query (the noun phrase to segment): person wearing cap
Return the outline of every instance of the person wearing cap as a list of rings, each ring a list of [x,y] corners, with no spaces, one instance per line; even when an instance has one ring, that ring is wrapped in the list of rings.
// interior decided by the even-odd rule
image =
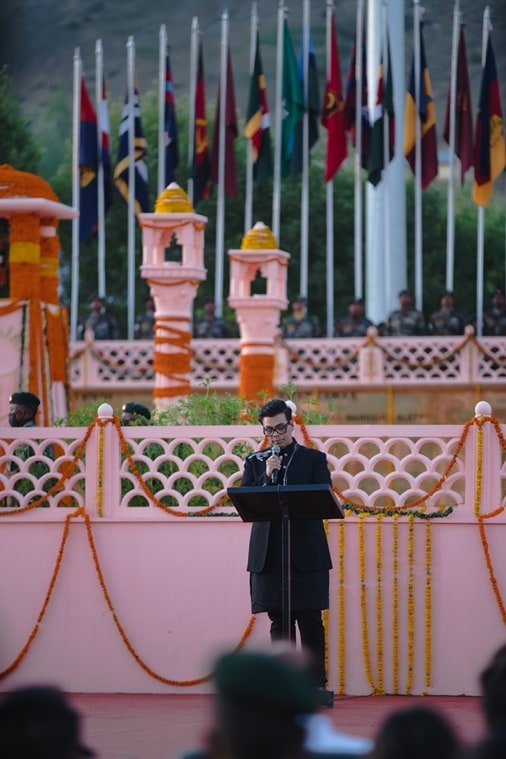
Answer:
[[[329,607],[329,574],[332,564],[322,519],[292,520],[290,534],[291,576],[291,617],[289,621],[290,637],[295,642],[297,625],[302,647],[312,654],[315,677],[318,685],[324,692],[326,684],[325,651],[325,632],[322,620],[322,610]],[[293,436],[292,405],[280,399],[272,399],[261,408],[258,417],[264,435],[269,439],[269,447],[251,454],[245,460],[241,486],[250,487],[261,487],[278,483],[283,485],[332,484],[326,456],[323,452],[299,444]],[[283,639],[282,586],[282,533],[281,520],[268,521],[254,521],[251,530],[247,567],[250,574],[250,587],[252,614],[267,613],[271,622],[270,635],[273,642]]]
[[[483,313],[483,328],[482,332],[483,336],[506,336],[506,303],[504,290],[500,287],[496,287],[492,296],[492,307]]]
[[[414,307],[412,293],[406,289],[402,289],[399,294],[399,301],[400,305],[399,309],[392,311],[388,317],[385,329],[385,334],[391,336],[420,336],[426,334],[426,328],[425,319],[423,313]]]
[[[465,321],[464,316],[455,310],[455,298],[453,292],[449,291],[445,291],[440,298],[440,309],[432,313],[429,318],[428,325],[428,332],[432,335],[461,335],[464,333]]]
[[[298,338],[309,338],[318,337],[322,334],[318,318],[309,314],[307,310],[307,300],[303,295],[298,295],[291,301],[291,313],[283,318],[281,322],[281,336],[283,339]]]
[[[35,418],[41,400],[33,393],[24,391],[12,393],[9,400],[10,406],[8,419],[10,427],[32,427],[37,426]]]
[[[87,331],[92,331],[96,340],[116,340],[120,337],[118,325],[115,317],[107,312],[104,298],[98,295],[93,297],[90,306],[91,312],[79,329],[79,336],[81,340]]]
[[[193,332],[193,337],[198,339],[219,338],[230,338],[233,336],[230,328],[225,319],[216,316],[216,306],[215,299],[211,297],[206,297],[203,302],[203,317],[195,322]]]
[[[199,755],[213,759],[299,759],[308,756],[304,746],[306,731],[304,722],[307,716],[316,713],[318,706],[318,696],[314,680],[308,671],[292,662],[274,653],[254,650],[240,650],[220,656],[214,667],[213,680],[215,686],[214,721],[206,738],[206,750]]]
[[[48,685],[37,685],[25,687],[20,687],[3,694],[0,698],[0,754],[3,759],[75,759],[95,756],[94,752],[82,743],[80,735],[80,716],[70,705],[64,692],[56,687]]]
[[[122,426],[130,426],[134,425],[139,426],[139,425],[144,426],[150,424],[151,418],[151,412],[145,405],[135,402],[128,402],[123,404],[122,409],[121,422]]]
[[[155,306],[153,297],[149,294],[144,301],[144,311],[136,316],[134,326],[134,339],[153,339],[155,332]]]
[[[373,322],[365,316],[363,300],[357,297],[350,300],[347,308],[348,314],[337,321],[334,332],[334,337],[362,337],[367,335],[367,331],[370,326],[374,326]]]

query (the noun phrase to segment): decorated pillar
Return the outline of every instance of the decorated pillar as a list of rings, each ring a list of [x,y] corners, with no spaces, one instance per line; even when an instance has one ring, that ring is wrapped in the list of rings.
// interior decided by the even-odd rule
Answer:
[[[39,424],[51,424],[54,418],[63,416],[67,413],[68,367],[68,334],[65,309],[60,308],[58,294],[58,265],[59,241],[56,232],[59,219],[73,219],[79,212],[62,204],[48,183],[36,175],[19,171],[5,164],[0,167],[0,217],[9,220],[8,266],[9,270],[9,297],[0,302],[0,355],[4,356],[3,370],[0,374],[0,409],[7,409],[6,399],[14,391],[27,390],[40,397]]]
[[[274,391],[275,345],[279,327],[280,313],[287,308],[287,268],[290,255],[277,247],[277,242],[271,230],[263,222],[258,222],[243,238],[240,250],[228,250],[230,262],[230,292],[228,303],[235,310],[240,328],[240,357],[239,368],[240,374],[239,395],[249,400],[256,400],[259,393],[264,392],[272,396]],[[252,293],[252,284],[259,274],[264,281],[265,293]]]
[[[194,301],[200,282],[206,279],[206,270],[204,266],[204,232],[207,222],[207,217],[195,214],[188,196],[177,184],[173,183],[162,192],[155,205],[155,213],[144,213],[139,216],[143,237],[143,261],[140,274],[147,280],[155,305],[154,364],[155,376],[154,400],[156,408],[165,408],[172,400],[190,393],[191,362],[191,325]]]

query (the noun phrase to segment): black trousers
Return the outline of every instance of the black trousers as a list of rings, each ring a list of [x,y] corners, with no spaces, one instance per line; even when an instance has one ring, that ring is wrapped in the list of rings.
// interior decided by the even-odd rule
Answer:
[[[298,627],[301,644],[304,648],[312,653],[313,663],[313,669],[318,686],[326,687],[325,656],[325,632],[322,620],[321,610],[315,609],[304,610],[292,611],[290,622],[290,639],[295,642],[296,638],[296,623]],[[271,624],[270,631],[271,641],[278,641],[283,639],[283,625],[282,612],[278,610],[269,610],[268,614]]]

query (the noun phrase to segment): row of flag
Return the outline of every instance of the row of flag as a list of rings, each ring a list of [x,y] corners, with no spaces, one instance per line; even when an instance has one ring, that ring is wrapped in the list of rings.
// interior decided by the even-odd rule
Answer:
[[[361,156],[361,165],[367,172],[367,178],[374,186],[380,182],[385,165],[394,156],[395,134],[392,70],[387,29],[385,33],[376,85],[376,101],[373,112],[369,115],[365,47],[362,43],[361,112],[356,113],[357,74],[356,43],[353,48],[343,89],[335,20],[330,16],[328,63],[323,106],[318,94],[318,74],[313,44],[309,44],[307,102],[304,96],[303,45],[297,60],[286,18],[283,33],[281,176],[295,176],[302,171],[302,126],[304,114],[309,113],[309,149],[319,140],[319,122],[327,130],[324,176],[326,182],[331,181],[348,154],[348,137]],[[150,210],[146,159],[148,147],[142,128],[139,92],[136,86],[132,102],[125,102],[120,125],[118,159],[113,173],[112,169],[105,83],[101,101],[101,136],[97,140],[97,119],[83,76],[81,81],[80,116],[80,238],[84,239],[96,230],[98,221],[97,206],[99,166],[103,169],[105,211],[112,201],[112,178],[123,199],[128,200],[130,159],[135,163],[135,213]],[[489,32],[482,75],[474,142],[469,82],[463,24],[459,36],[455,109],[455,152],[461,162],[461,179],[474,166],[473,201],[484,208],[490,200],[494,183],[505,167],[504,130],[495,59]],[[191,195],[194,207],[210,193],[210,183],[218,183],[220,112],[224,108],[225,193],[238,198],[234,143],[239,134],[231,57],[228,49],[226,98],[224,104],[218,90],[212,149],[209,144],[202,41],[200,39],[196,72],[192,159],[190,163]],[[413,55],[404,117],[404,155],[415,172],[416,124],[419,118],[421,133],[421,186],[425,190],[438,174],[438,162],[435,109],[421,26],[419,27],[420,79],[415,83],[415,60]],[[271,126],[265,78],[262,65],[258,31],[243,135],[251,141],[254,178],[258,184],[273,174]],[[169,54],[165,60],[164,144],[165,186],[175,180],[179,159],[176,112]],[[449,143],[450,101],[449,94],[443,135]],[[129,145],[129,118],[134,120],[134,146]],[[356,147],[357,120],[360,119],[361,145]]]

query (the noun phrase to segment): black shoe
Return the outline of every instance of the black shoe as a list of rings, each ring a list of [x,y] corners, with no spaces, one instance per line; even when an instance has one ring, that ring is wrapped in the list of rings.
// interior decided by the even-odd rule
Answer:
[[[318,702],[320,706],[324,706],[328,708],[333,708],[334,704],[334,691],[328,690],[323,686],[320,686],[317,688],[318,696]]]

